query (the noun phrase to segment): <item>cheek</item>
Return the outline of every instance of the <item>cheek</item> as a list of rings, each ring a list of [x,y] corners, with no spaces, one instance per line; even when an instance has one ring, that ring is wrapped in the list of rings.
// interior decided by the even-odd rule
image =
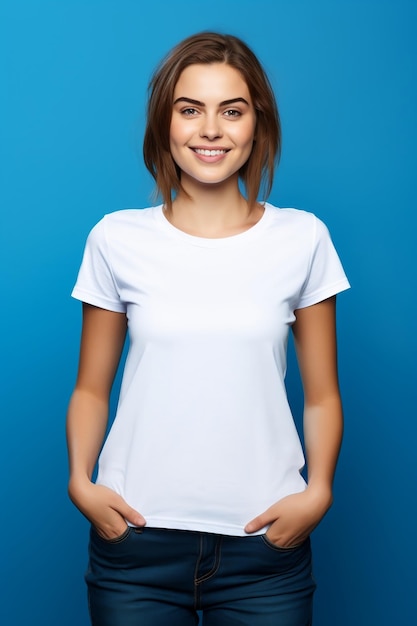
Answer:
[[[184,123],[184,120],[173,114],[170,125],[170,143],[182,144],[188,137],[191,129],[191,125],[189,121],[186,121],[189,123]]]
[[[178,142],[181,138],[183,134],[183,124],[182,126],[180,119],[179,121],[175,115],[174,115],[171,120],[170,129],[170,142],[173,143]]]
[[[169,136],[169,140],[171,145],[176,142],[178,134],[177,127],[177,125],[172,120],[170,127]]]
[[[248,145],[252,145],[253,142],[255,138],[255,124],[251,123],[248,123],[247,127],[243,129],[241,129],[240,136],[240,142],[243,144]]]
[[[185,139],[183,131],[182,126],[172,121],[170,126],[169,141],[169,150],[173,159],[178,167],[182,159],[182,151],[181,149],[185,143]]]

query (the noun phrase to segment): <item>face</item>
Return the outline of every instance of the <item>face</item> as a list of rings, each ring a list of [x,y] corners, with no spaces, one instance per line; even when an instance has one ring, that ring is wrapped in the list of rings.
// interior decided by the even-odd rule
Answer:
[[[187,67],[181,74],[174,91],[172,116],[170,130],[170,147],[172,156],[181,171],[181,181],[184,186],[190,180],[203,184],[218,184],[231,179],[238,179],[238,172],[248,159],[253,145],[256,122],[255,109],[246,83],[239,72],[228,64],[216,63],[211,65],[195,64]]]

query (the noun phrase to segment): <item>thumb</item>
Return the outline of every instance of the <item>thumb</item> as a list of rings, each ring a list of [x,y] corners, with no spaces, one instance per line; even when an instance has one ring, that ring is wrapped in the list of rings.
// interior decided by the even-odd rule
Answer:
[[[137,511],[131,507],[129,506],[128,505],[126,514],[124,514],[124,516],[127,522],[129,522],[135,526],[142,526],[146,525],[146,521],[144,517]]]
[[[124,517],[127,522],[135,526],[145,526],[146,522],[145,518],[137,511],[130,506],[122,499],[119,506],[117,508],[118,512]]]
[[[246,533],[252,533],[257,531],[268,525],[277,519],[276,513],[275,516],[270,508],[269,509],[253,519],[246,525],[244,529]]]

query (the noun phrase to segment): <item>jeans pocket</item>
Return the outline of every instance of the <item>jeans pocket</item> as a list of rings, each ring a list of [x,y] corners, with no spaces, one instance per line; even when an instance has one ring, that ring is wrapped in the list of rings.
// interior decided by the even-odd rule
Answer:
[[[109,539],[103,537],[93,525],[91,527],[91,533],[97,538],[104,543],[109,545],[114,544],[119,544],[125,541],[129,536],[132,530],[132,526],[127,526],[123,533],[113,538]]]
[[[304,546],[309,540],[308,538],[301,543],[294,546],[284,547],[279,546],[271,541],[265,533],[260,536],[266,547],[277,552],[288,553],[294,552],[298,550]]]

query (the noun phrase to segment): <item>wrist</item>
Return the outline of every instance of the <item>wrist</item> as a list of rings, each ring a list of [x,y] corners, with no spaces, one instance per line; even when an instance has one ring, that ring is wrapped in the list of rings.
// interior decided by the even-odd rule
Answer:
[[[312,482],[308,484],[306,491],[309,495],[319,507],[326,511],[330,508],[333,502],[333,496],[332,489],[331,485],[324,483],[316,483]]]
[[[68,493],[71,500],[75,505],[82,499],[85,492],[92,484],[92,483],[88,475],[75,475],[71,476],[68,485]]]

